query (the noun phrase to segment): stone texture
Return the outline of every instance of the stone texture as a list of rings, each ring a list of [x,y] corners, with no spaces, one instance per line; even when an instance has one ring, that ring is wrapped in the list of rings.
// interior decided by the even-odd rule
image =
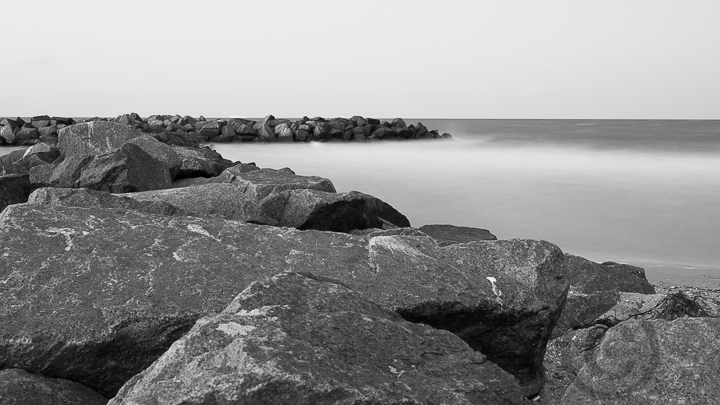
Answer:
[[[592,325],[596,318],[611,308],[618,302],[620,292],[634,292],[646,294],[654,294],[655,290],[645,277],[644,269],[638,267],[610,262],[599,264],[577,256],[566,254],[567,264],[570,275],[570,289],[567,302],[552,338],[558,337],[570,329]]]
[[[331,181],[325,178],[314,176],[304,176],[296,175],[293,171],[288,168],[280,169],[271,169],[265,168],[256,170],[250,166],[236,165],[224,171],[221,175],[216,178],[211,180],[213,182],[233,184],[242,189],[244,193],[259,201],[274,192],[297,189],[306,189],[322,191],[334,193],[335,189]]]
[[[9,205],[22,203],[26,202],[31,190],[29,175],[25,174],[12,174],[10,175],[0,176],[0,212],[4,210]]]
[[[171,347],[157,362],[130,381],[110,403],[115,404],[207,404],[210,397],[214,403],[303,404],[509,404],[529,403],[512,377],[450,333],[407,322],[339,283],[307,274],[285,273],[250,285],[220,314],[200,319],[189,333]]]
[[[547,340],[564,303],[567,284],[563,253],[548,242],[523,240],[486,241],[441,247],[428,235],[414,236],[397,229],[363,236],[262,226],[213,218],[151,215],[129,210],[56,207],[23,204],[8,207],[0,218],[0,280],[4,280],[0,302],[0,364],[80,382],[110,397],[121,385],[155,361],[171,343],[187,332],[198,318],[221,310],[252,281],[285,271],[306,271],[340,280],[369,299],[411,321],[451,331],[522,381],[526,393],[537,392],[542,381],[542,361]]]
[[[384,220],[398,227],[409,227],[410,223],[406,217],[388,204],[375,197],[355,191],[341,194],[307,189],[294,189],[271,193],[260,202],[254,222],[263,224],[294,227],[300,229],[312,229],[339,232],[349,232],[356,229],[383,228]]]
[[[210,177],[217,176],[229,167],[233,166],[233,162],[223,158],[220,154],[213,150],[205,147],[195,148],[179,146],[174,146],[174,151],[181,157],[182,161],[181,167],[174,179],[193,177]]]
[[[585,357],[586,362],[571,385],[567,389],[561,403],[565,405],[591,404],[595,405],[612,404],[644,405],[667,404],[714,404],[720,396],[720,387],[717,383],[717,377],[720,372],[720,351],[717,346],[717,337],[720,333],[720,318],[680,318],[672,321],[660,320],[630,320],[608,329],[597,346],[589,350]]]
[[[246,221],[255,216],[256,202],[245,193],[237,186],[229,184],[210,183],[201,185],[135,193],[128,193],[127,196],[139,202],[163,202],[181,208],[185,212],[195,216],[206,217],[212,216],[235,220]]]
[[[118,149],[129,140],[143,134],[140,131],[128,125],[109,121],[90,121],[69,126],[61,129],[58,133],[58,142],[57,146],[65,156],[70,156],[77,155],[81,156],[88,155],[100,155],[109,153]]]
[[[437,240],[440,245],[445,246],[453,244],[464,243],[483,240],[497,240],[497,237],[485,229],[444,224],[435,224],[431,225],[424,225],[418,229]]]
[[[50,378],[17,369],[0,370],[0,402],[5,405],[105,405],[109,400],[86,386],[67,380]]]
[[[137,145],[154,158],[166,165],[169,171],[171,179],[175,179],[180,171],[183,163],[183,159],[176,151],[176,149],[157,140],[153,137],[148,135],[142,135],[127,141],[130,143]]]
[[[171,184],[170,172],[165,164],[157,160],[145,152],[141,147],[131,143],[126,143],[115,151],[104,155],[93,156],[78,167],[71,167],[73,175],[80,174],[77,178],[67,175],[72,181],[65,184],[52,184],[57,187],[87,188],[115,193],[127,193],[135,191],[155,190],[169,188]],[[60,165],[55,168],[56,172],[64,166]]]
[[[103,191],[92,190],[84,188],[75,189],[67,188],[41,188],[32,192],[27,201],[30,204],[71,207],[88,208],[115,208],[139,211],[152,214],[165,215],[191,215],[190,213],[164,201],[140,201],[127,197],[130,193],[122,195],[118,195]]]

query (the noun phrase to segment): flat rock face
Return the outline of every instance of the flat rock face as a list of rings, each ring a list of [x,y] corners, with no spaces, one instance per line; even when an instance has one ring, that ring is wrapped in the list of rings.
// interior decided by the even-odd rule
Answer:
[[[58,142],[57,146],[65,156],[101,155],[115,151],[119,148],[126,142],[131,139],[142,135],[142,133],[133,127],[120,123],[105,121],[92,121],[68,126],[58,131]]]
[[[568,270],[570,274],[570,289],[567,303],[552,337],[556,338],[572,328],[584,327],[592,324],[596,318],[618,303],[620,292],[633,292],[645,294],[654,294],[655,290],[645,277],[644,269],[638,267],[610,262],[600,264],[571,254],[566,254]]]
[[[160,142],[151,136],[147,135],[142,135],[127,141],[142,148],[147,153],[167,166],[170,174],[171,179],[174,179],[180,171],[183,161],[181,156],[176,152],[175,148]]]
[[[394,313],[384,309],[341,284],[307,274],[285,273],[264,281],[252,283],[220,314],[200,319],[189,333],[179,340],[157,361],[123,387],[110,404],[206,404],[210,397],[217,403],[312,404],[336,404],[340,403],[405,404],[515,404],[528,403],[514,378],[470,348],[455,335],[423,325],[409,323]]]
[[[70,381],[45,377],[27,372],[19,369],[0,370],[0,400],[2,404],[7,405],[105,405],[109,400],[96,392],[80,384]]]
[[[438,241],[443,246],[460,243],[464,243],[482,240],[497,240],[497,237],[485,229],[476,228],[443,224],[435,224],[431,225],[424,225],[418,229],[429,235]]]
[[[153,202],[161,202],[175,206],[195,216],[205,217],[212,216],[235,220],[246,221],[254,216],[256,209],[256,202],[238,187],[231,184],[212,183],[186,187],[125,194],[130,198],[142,203]]]
[[[305,189],[322,191],[335,193],[336,191],[331,181],[325,178],[314,176],[304,176],[296,175],[291,169],[262,169],[245,172],[241,168],[236,170],[231,169],[219,176],[216,181],[230,183],[240,187],[247,194],[259,201],[274,192],[297,189]]]
[[[442,247],[426,235],[376,233],[364,236],[253,225],[214,218],[172,217],[117,210],[26,205],[9,206],[0,218],[0,280],[4,280],[0,303],[0,366],[19,368],[78,381],[111,397],[123,383],[155,361],[171,343],[189,330],[197,318],[220,311],[252,281],[285,271],[304,271],[337,279],[387,309],[396,311],[408,320],[450,330],[506,370],[518,377],[529,393],[539,391],[545,345],[563,306],[568,285],[562,251],[548,242],[524,240],[487,241]]]
[[[720,318],[680,318],[673,321],[658,320],[629,320],[609,329],[598,346],[592,349],[592,354],[564,395],[562,405],[589,404],[626,404],[630,405],[655,404],[715,404],[720,396],[720,385],[716,383],[720,370],[720,352],[716,338],[720,335]]]

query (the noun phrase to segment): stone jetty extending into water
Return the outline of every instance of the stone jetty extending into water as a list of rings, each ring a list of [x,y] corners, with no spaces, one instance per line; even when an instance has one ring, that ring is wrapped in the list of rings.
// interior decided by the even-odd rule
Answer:
[[[170,143],[190,145],[209,142],[225,143],[238,142],[351,142],[452,139],[449,133],[440,134],[438,130],[428,128],[420,122],[408,124],[401,118],[386,121],[358,116],[327,119],[320,117],[309,118],[305,117],[296,120],[278,119],[270,115],[259,121],[238,118],[220,119],[174,115],[153,115],[144,119],[135,113],[121,115],[113,119],[95,117],[89,119],[79,120],[63,117],[35,116],[26,121],[21,117],[0,119],[0,145],[21,145],[28,146],[40,142],[51,144],[57,143],[58,131],[71,124],[93,121],[108,121],[126,124],[134,127],[145,133],[154,134],[159,140]]]
[[[213,140],[232,124],[212,120],[181,136],[162,121],[140,124],[129,115],[110,120],[36,122],[38,137],[31,147],[0,156],[0,401],[3,405],[138,404],[598,404],[713,403],[720,395],[717,376],[720,372],[718,301],[714,296],[655,291],[641,268],[612,262],[598,263],[566,253],[550,242],[525,239],[499,240],[487,230],[442,224],[412,227],[409,219],[383,199],[357,191],[338,193],[330,179],[296,175],[290,168],[261,168],[252,163],[230,161],[186,134]],[[314,120],[327,141],[362,127],[355,118],[344,132],[324,121]],[[294,126],[268,117],[260,123],[257,139]],[[396,121],[378,126],[398,134],[409,128]],[[203,135],[203,127],[214,121],[213,137]],[[58,136],[39,131],[54,123]]]

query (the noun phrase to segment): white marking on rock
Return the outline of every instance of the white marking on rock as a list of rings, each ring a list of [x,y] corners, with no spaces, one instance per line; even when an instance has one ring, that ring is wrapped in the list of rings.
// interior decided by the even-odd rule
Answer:
[[[497,280],[495,277],[486,277],[490,283],[491,283],[493,292],[496,296],[495,300],[498,304],[503,305],[502,295],[502,291],[498,288],[496,284]]]
[[[67,251],[71,250],[74,245],[71,235],[75,234],[75,230],[68,228],[58,228],[52,227],[47,229],[47,232],[60,234],[64,236],[66,241],[66,246],[64,250]]]
[[[206,230],[201,226],[196,224],[187,224],[187,229],[192,232],[208,237],[215,240],[221,243],[220,239],[217,238],[213,236]]]
[[[243,325],[233,322],[228,322],[230,323],[219,324],[216,329],[223,332],[229,336],[234,337],[239,335],[244,336],[256,328],[256,327],[249,325]]]
[[[376,236],[369,239],[369,245],[371,253],[379,247],[383,247],[396,253],[401,253],[413,257],[422,257],[426,256],[421,251],[407,243],[406,241],[399,237],[395,236]]]

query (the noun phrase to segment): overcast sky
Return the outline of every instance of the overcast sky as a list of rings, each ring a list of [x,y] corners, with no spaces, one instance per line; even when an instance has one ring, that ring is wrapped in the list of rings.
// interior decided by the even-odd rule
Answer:
[[[720,1],[716,0],[473,1],[328,1],[38,0],[0,0],[0,116],[20,115],[113,116],[133,111],[145,116],[152,114],[175,114],[212,117],[273,115],[292,118],[304,115],[428,118],[720,118]]]

